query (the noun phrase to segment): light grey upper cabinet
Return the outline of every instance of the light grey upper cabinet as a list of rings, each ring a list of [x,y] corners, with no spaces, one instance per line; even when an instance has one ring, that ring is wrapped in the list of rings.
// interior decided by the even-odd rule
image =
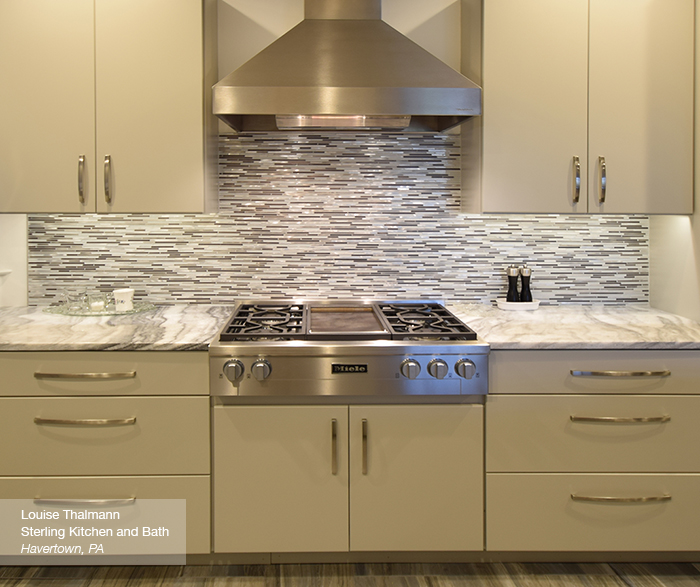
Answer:
[[[481,211],[524,213],[693,213],[693,162],[694,0],[512,0],[485,0],[483,26],[483,143]]]
[[[215,28],[215,0],[65,0],[3,0],[0,4],[0,138],[0,212],[200,212],[215,209],[215,174],[210,172],[216,155],[215,132],[208,95],[215,73],[215,48],[209,36]]]

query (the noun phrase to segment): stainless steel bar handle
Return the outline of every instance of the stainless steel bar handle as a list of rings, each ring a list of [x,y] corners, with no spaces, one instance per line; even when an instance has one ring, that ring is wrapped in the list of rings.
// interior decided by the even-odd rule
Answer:
[[[79,200],[81,204],[85,204],[84,181],[85,169],[85,165],[86,159],[84,155],[80,155],[78,159],[78,190]]]
[[[573,156],[573,169],[572,192],[572,200],[574,204],[579,203],[580,198],[581,182],[581,169],[580,158],[577,156]]]
[[[666,415],[649,417],[595,417],[570,415],[570,420],[573,422],[591,422],[614,423],[665,423],[670,421],[671,419],[670,415]]]
[[[598,200],[600,204],[604,203],[606,200],[607,180],[606,163],[604,157],[599,157],[598,159],[599,181]]]
[[[115,426],[134,425],[136,422],[136,417],[132,417],[119,419],[56,419],[36,417],[34,419],[34,423],[38,425],[54,425],[77,426]]]
[[[108,204],[112,204],[111,179],[111,173],[112,163],[110,155],[106,155],[104,161],[104,187],[105,199]]]
[[[571,494],[571,499],[574,501],[593,502],[612,503],[643,503],[669,501],[673,498],[670,494],[664,494],[660,496],[632,497],[590,496]]]
[[[570,374],[575,377],[666,377],[671,375],[670,370],[654,371],[593,371],[571,370]]]
[[[337,475],[338,470],[337,439],[337,420],[332,418],[331,423],[331,469],[332,475]]]
[[[36,498],[33,500],[36,505],[77,505],[100,506],[127,505],[135,503],[136,499],[134,496],[130,498],[116,499],[54,499]]]
[[[368,433],[367,431],[368,427],[368,423],[366,419],[362,419],[362,474],[367,476],[368,472],[368,456],[367,437]]]
[[[129,379],[136,377],[136,371],[132,371],[128,372],[100,373],[59,373],[37,372],[33,373],[36,379],[68,379],[91,380],[99,379],[104,380]]]

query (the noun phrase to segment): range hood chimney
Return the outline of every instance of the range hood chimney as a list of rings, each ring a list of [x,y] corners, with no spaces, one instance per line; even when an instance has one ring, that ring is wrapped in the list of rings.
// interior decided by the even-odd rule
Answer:
[[[481,114],[481,88],[381,20],[381,0],[305,0],[305,19],[246,63],[216,84],[213,89],[213,113],[238,132],[311,129],[360,130],[364,129],[427,132],[441,132],[462,123],[469,117]]]

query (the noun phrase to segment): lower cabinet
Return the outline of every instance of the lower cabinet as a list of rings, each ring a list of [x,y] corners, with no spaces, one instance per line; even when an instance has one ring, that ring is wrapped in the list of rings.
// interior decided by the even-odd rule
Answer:
[[[660,475],[655,474],[487,474],[487,551],[695,551],[700,550],[700,509],[697,504],[700,493],[700,474]]]
[[[214,411],[214,551],[219,553],[385,551],[470,551],[483,550],[483,409],[481,405],[399,406],[215,406]]]
[[[124,507],[138,507],[139,499],[186,499],[186,546],[188,554],[208,554],[210,550],[210,480],[208,475],[165,475],[163,476],[94,476],[72,477],[0,477],[0,495],[4,499],[45,499],[98,500],[136,498],[134,505]]]

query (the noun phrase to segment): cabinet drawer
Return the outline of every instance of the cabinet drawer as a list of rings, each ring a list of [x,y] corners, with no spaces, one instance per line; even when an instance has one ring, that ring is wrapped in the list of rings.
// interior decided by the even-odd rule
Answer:
[[[489,375],[490,393],[500,394],[536,393],[621,394],[625,393],[642,394],[700,394],[700,377],[697,366],[700,356],[699,351],[549,351],[535,350],[531,351],[493,351],[490,355]],[[572,375],[572,371],[586,373],[580,376]],[[671,372],[666,376],[655,375],[665,371]],[[587,375],[606,371],[607,375]]]
[[[0,353],[0,371],[3,375],[3,384],[0,390],[0,396],[45,396],[118,395],[124,396],[139,395],[208,395],[208,357],[206,352],[101,352],[10,352]]]
[[[102,398],[1,398],[0,404],[0,475],[116,475],[159,474],[209,474],[209,400],[203,397],[145,398]],[[64,424],[52,420],[76,422]],[[108,420],[105,425],[94,420]]]
[[[487,398],[487,452],[486,463],[488,472],[700,472],[700,451],[687,449],[693,446],[700,446],[700,396],[623,396],[533,395],[529,396],[501,395]],[[651,421],[633,421],[629,419],[647,419]]]
[[[29,478],[25,477],[9,478],[0,477],[0,495],[4,499],[121,499],[135,497],[138,504],[138,499],[186,499],[187,554],[204,554],[210,552],[210,476],[172,476],[146,477],[43,477]]]
[[[697,504],[700,493],[700,475],[546,475],[488,474],[486,518],[487,550],[496,551],[680,551],[700,549],[700,509]],[[625,502],[575,501],[571,495],[582,497],[609,497],[628,499],[670,497],[669,501]]]

